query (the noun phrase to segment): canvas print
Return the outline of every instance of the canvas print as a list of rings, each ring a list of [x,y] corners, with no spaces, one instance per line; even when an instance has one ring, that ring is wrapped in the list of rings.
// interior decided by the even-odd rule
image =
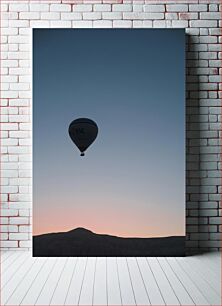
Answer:
[[[184,29],[33,29],[33,233],[33,256],[183,256],[185,251],[185,38]]]

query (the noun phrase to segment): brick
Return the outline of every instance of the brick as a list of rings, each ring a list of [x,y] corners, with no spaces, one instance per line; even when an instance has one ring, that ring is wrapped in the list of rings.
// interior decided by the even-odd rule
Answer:
[[[92,11],[93,6],[91,5],[93,4],[75,4],[77,5],[73,5],[73,11],[84,12],[88,12]]]
[[[19,146],[10,146],[12,147],[8,147],[8,153],[13,154],[26,154],[30,152],[30,148],[29,147]]]
[[[93,7],[93,11],[106,12],[111,11],[111,4],[94,4]]]
[[[30,42],[28,43],[19,44],[19,51],[29,51],[31,50],[30,46]],[[39,21],[35,21],[37,20],[33,21],[30,21],[30,30],[32,27],[32,23],[35,24],[39,23]],[[38,27],[40,28],[41,27],[45,27],[41,25],[43,24],[41,24],[40,26],[40,23]],[[45,21],[40,21],[43,22]]]
[[[53,20],[51,21],[50,22],[50,27],[55,28],[71,28],[71,21],[63,20],[64,21],[57,20]]]
[[[221,173],[220,170],[214,170],[212,171],[208,171],[208,176],[209,178],[212,177],[210,178],[215,177],[220,178],[221,177]]]
[[[222,234],[220,233],[210,233],[210,238],[209,236],[210,240],[220,240],[221,242],[222,238]]]
[[[133,23],[133,28],[139,28],[143,27],[143,21],[141,20],[134,20]],[[152,20],[151,23],[152,25]]]
[[[221,35],[221,29],[219,28],[211,28],[213,29],[209,29],[210,36],[211,35],[219,35],[217,36]]]
[[[211,216],[215,217],[213,216],[217,216],[217,210],[215,209],[210,209],[202,210],[202,208],[199,212],[199,216],[211,217]]]
[[[8,11],[8,4],[1,4],[1,11],[4,12]]]
[[[199,41],[201,43],[206,43],[208,44],[217,43],[217,37],[215,36],[200,36]]]
[[[215,52],[199,52],[199,59],[216,59],[217,57],[217,53]]]
[[[9,224],[16,224],[18,225],[29,224],[29,218],[25,217],[10,217],[9,220]]]
[[[39,19],[40,17],[40,13],[38,12],[21,12],[23,13],[19,13],[19,19]]]
[[[19,216],[24,217],[25,217],[28,216],[26,217],[30,216],[30,214],[29,209],[20,209],[19,212]]]
[[[0,241],[0,244],[1,248],[7,248],[5,247],[9,248],[13,247],[17,248],[18,246],[18,241]]]
[[[24,122],[28,122],[30,121],[30,117],[26,115],[9,115],[9,121],[12,122],[19,122],[17,123]]]
[[[218,4],[209,4],[209,11],[218,11],[219,9],[219,8]]]
[[[18,28],[2,28],[1,31],[1,35],[17,35],[18,33]]]
[[[102,17],[102,16],[101,12],[85,12],[87,13],[83,13],[83,19],[88,20],[92,20],[101,19]]]
[[[19,155],[10,154],[12,155],[8,154],[9,162],[18,162],[19,161],[18,156]]]
[[[197,28],[201,27],[206,28],[217,27],[217,21],[215,20],[193,20],[189,21],[190,23],[190,27],[199,27]]]
[[[14,100],[9,100],[9,105],[12,106],[29,106],[29,104],[30,104],[28,99],[12,99]],[[21,78],[21,76],[18,77]]]
[[[2,13],[2,20],[8,20],[13,19],[14,20],[19,18],[19,16],[18,12],[8,12],[6,13]]]
[[[191,20],[189,19],[195,20],[193,19],[198,19],[198,13],[179,13],[179,19],[186,20]]]
[[[9,240],[28,240],[28,233],[9,233]]]
[[[0,217],[0,224],[4,225],[9,224],[9,218],[5,217]]]
[[[172,26],[172,21],[170,20],[154,20],[153,23],[153,27],[156,28],[169,28],[167,27],[171,28]]]
[[[51,4],[50,7],[50,11],[65,12],[71,11],[71,5],[67,4]]]
[[[205,20],[213,19],[220,20],[221,18],[221,13],[217,12],[219,13],[213,12],[201,12],[200,15],[200,19],[207,19]]]
[[[199,241],[204,240],[208,240],[209,236],[209,234],[207,233],[192,233],[190,234],[191,240],[197,240]]]
[[[145,13],[135,12],[123,12],[123,19],[153,19],[153,20],[160,19],[164,19],[164,14],[162,13],[151,13],[143,12]]]
[[[60,18],[60,13],[58,12],[45,12],[41,13],[41,19],[50,20],[59,20]],[[70,14],[68,13],[61,13],[64,14]],[[63,19],[62,17],[61,19]]]
[[[144,20],[142,21],[143,25],[143,28],[151,28],[153,25],[151,20]]]
[[[178,14],[176,13],[165,13],[165,19],[173,20],[177,20],[178,18]]]
[[[82,14],[78,12],[72,12],[70,13],[61,13],[61,20],[81,20],[82,18]]]
[[[31,226],[27,225],[23,225],[25,226],[22,225],[20,226],[19,227],[19,232],[24,233],[29,233],[30,232],[31,234],[32,230]]]
[[[12,209],[1,209],[1,216],[4,217],[18,216],[18,210]],[[11,186],[7,187],[10,188],[14,189],[12,188],[18,188],[15,186]]]
[[[1,63],[2,67],[18,67],[18,61],[16,60],[2,60]]]
[[[174,4],[170,5],[166,5],[166,8],[167,12],[187,12],[188,10],[188,5],[178,4]]]
[[[1,169],[8,170],[14,170],[18,169],[18,165],[17,163],[9,162],[4,162],[6,163],[2,163]],[[13,140],[17,143],[15,144],[18,144],[18,139],[9,139],[9,141]],[[12,144],[13,146],[13,143]]]
[[[21,202],[11,202],[10,204],[10,208],[15,209],[30,209],[31,205],[31,203],[29,202],[23,202],[19,201]]]
[[[11,232],[18,232],[18,226],[16,225],[8,225],[8,231]]]
[[[198,224],[198,218],[194,217],[190,217],[186,218],[186,224],[189,225],[194,225]]]
[[[199,208],[202,209],[217,209],[218,207],[218,205],[216,201],[208,201],[206,202],[200,202],[199,204]]]
[[[209,60],[209,66],[212,67],[221,67],[221,60]]]
[[[0,236],[2,241],[7,240],[8,240],[9,235],[7,234],[9,233],[1,233],[1,235]]]
[[[221,225],[221,217],[210,217],[209,220],[209,224]]]
[[[16,91],[8,91],[10,90],[4,91],[2,89],[1,93],[1,97],[4,98],[18,98],[18,92]]]
[[[29,10],[29,5],[24,3],[25,4],[21,3],[17,3],[19,4],[9,4],[9,11],[12,12],[14,11],[18,12],[27,11]]]
[[[6,177],[10,178],[14,177],[18,177],[18,171],[14,170],[3,170],[2,173],[2,177],[5,177],[8,178]]]
[[[201,162],[200,164],[200,168],[203,170],[212,170],[210,169],[215,170],[217,169],[217,163],[215,162]]]
[[[165,8],[164,5],[144,5],[144,11],[147,12],[165,12]]]
[[[199,232],[216,232],[217,230],[217,226],[213,225],[207,225],[207,227],[205,226],[199,226]]]
[[[1,186],[5,186],[9,184],[9,179],[7,178],[1,178]],[[2,165],[3,167],[3,164]]]
[[[10,74],[13,75],[25,75],[30,74],[30,69],[28,68],[10,68],[9,71]]]
[[[102,19],[122,19],[122,13],[120,12],[104,12],[106,13],[102,13]]]
[[[121,12],[128,12],[132,11],[132,7],[133,8],[131,4],[113,4],[112,7],[112,11]]]
[[[189,11],[199,12],[206,11],[207,11],[207,4],[189,4]]]
[[[36,3],[30,3],[29,5],[31,13],[32,11],[39,12],[48,12],[49,10],[49,4],[45,4],[41,3],[42,4]]]
[[[8,50],[11,51],[18,51],[18,44],[8,44]]]
[[[113,27],[116,28],[128,28],[132,27],[132,21],[126,20],[114,20],[113,23]]]
[[[93,23],[93,27],[96,28],[112,28],[112,21],[110,20],[94,20]]]
[[[30,27],[33,28],[48,28],[50,27],[50,23],[49,20],[36,20],[32,21],[31,19],[30,23]],[[24,49],[23,51],[25,51]]]
[[[9,231],[8,226],[9,225],[0,225],[0,231],[1,233],[8,232]]]
[[[222,247],[221,246],[221,242],[219,241],[200,241],[199,244],[200,247],[216,248]]]
[[[184,28],[188,27],[188,21],[186,20],[172,20],[172,25],[173,27]]]
[[[19,247],[22,248],[31,248],[32,244],[31,241],[27,241],[29,240],[25,241],[19,241]]]
[[[25,138],[30,137],[30,133],[27,131],[10,131],[9,134],[10,138]]]
[[[29,25],[29,21],[27,20],[9,20],[9,27],[28,27]]]
[[[72,26],[75,28],[92,28],[93,22],[92,24],[92,20],[81,20],[77,21],[72,21]]]

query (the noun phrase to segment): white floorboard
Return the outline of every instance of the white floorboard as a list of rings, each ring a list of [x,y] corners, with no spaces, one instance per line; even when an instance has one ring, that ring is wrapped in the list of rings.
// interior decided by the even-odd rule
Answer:
[[[120,285],[118,276],[117,263],[117,259],[114,257],[108,257],[107,260],[107,297],[108,305],[122,305],[121,300]]]
[[[175,273],[179,277],[181,281],[184,285],[187,291],[196,305],[209,305],[209,303],[198,288],[196,284],[193,281],[191,276],[185,272],[182,268],[178,263],[176,259],[171,257],[167,259],[172,269]]]
[[[95,270],[96,266],[97,258],[93,257],[89,257],[87,261],[87,263],[86,267],[83,281],[80,294],[79,303],[77,304],[84,305],[92,305],[93,303],[94,282],[95,278]]]
[[[52,298],[51,301],[50,305],[64,305],[68,291],[72,276],[74,272],[75,266],[76,268],[77,258],[71,257],[67,259],[67,261],[62,274],[58,282]]]
[[[52,298],[60,278],[64,269],[67,259],[67,258],[56,258],[51,260],[55,260],[56,262],[52,269],[50,274],[41,291],[36,301],[35,305],[50,305]],[[45,257],[45,261],[47,260]]]
[[[150,303],[145,285],[139,269],[137,264],[136,257],[126,258],[129,271],[131,281],[135,296],[136,304],[139,305],[150,305]]]
[[[158,258],[147,258],[148,263],[150,267],[153,272],[155,278],[158,284],[160,290],[164,299],[165,303],[168,305],[178,305],[180,304],[175,292],[174,288],[173,288],[171,283],[169,281],[166,276],[165,271],[163,271],[157,259]]]
[[[193,302],[192,298],[187,291],[183,284],[173,270],[165,258],[159,258],[158,261],[160,265],[163,272],[165,273],[166,277],[171,285],[174,292],[177,297],[178,301],[183,305],[195,305],[194,300]]]
[[[76,264],[68,290],[67,294],[64,305],[78,305],[82,286],[85,272],[88,258],[81,257],[83,258],[77,258],[77,264]]]
[[[95,270],[94,290],[93,295],[93,305],[108,305],[107,296],[107,261],[105,257],[100,257],[102,258],[97,258]]]
[[[141,258],[137,258],[138,267],[141,273],[141,275],[144,281],[151,305],[165,305],[165,302],[163,298],[162,294],[160,290],[157,282],[152,271],[149,266],[147,261],[146,258],[142,257]]]
[[[34,258],[29,252],[7,251],[1,253],[1,298],[0,305],[73,305],[156,305],[210,305],[214,306],[221,305],[221,253],[217,252],[188,257],[168,258],[160,257],[156,258],[134,257],[107,258],[103,257],[55,258]]]

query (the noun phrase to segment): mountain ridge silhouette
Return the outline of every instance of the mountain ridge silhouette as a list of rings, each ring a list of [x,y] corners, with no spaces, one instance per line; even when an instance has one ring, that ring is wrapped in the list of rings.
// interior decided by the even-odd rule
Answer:
[[[33,256],[57,256],[55,257],[64,256],[184,256],[185,250],[185,236],[178,236],[156,237],[149,238],[131,237],[121,237],[105,234],[97,234],[92,231],[82,227],[78,227],[65,232],[49,233],[33,236]]]

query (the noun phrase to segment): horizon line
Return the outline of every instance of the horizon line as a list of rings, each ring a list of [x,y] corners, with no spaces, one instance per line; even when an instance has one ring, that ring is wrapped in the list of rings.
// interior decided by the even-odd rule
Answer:
[[[81,227],[77,227],[66,231],[50,232],[48,232],[40,234],[32,234],[32,237],[40,236],[50,234],[54,234],[67,233],[71,231],[77,230],[78,229],[82,229],[90,232],[97,235],[103,235],[116,237],[121,238],[138,238],[142,239],[153,238],[159,238],[176,237],[186,237],[186,234],[182,235],[178,235],[160,236],[151,236],[145,237],[131,236],[123,237],[125,236],[120,236],[104,233],[98,233],[91,230],[87,228]]]

